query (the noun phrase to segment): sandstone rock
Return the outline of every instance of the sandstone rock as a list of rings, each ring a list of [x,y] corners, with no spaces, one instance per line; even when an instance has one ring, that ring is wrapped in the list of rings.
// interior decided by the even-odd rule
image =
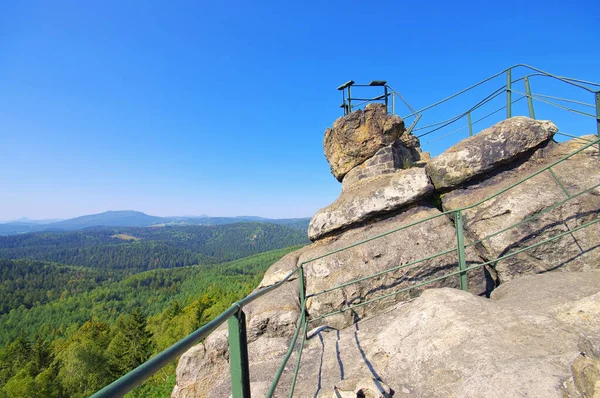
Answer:
[[[578,197],[549,212],[539,215],[530,221],[526,220],[563,200],[567,197],[550,172],[546,171],[508,191],[464,212],[465,230],[472,239],[478,240],[516,224],[525,221],[523,224],[481,242],[478,246],[480,254],[487,260],[492,260],[561,233],[598,218],[600,210],[600,188]],[[520,275],[555,270],[577,271],[600,267],[600,222],[584,229],[495,263],[494,267],[501,283]],[[447,211],[476,203],[488,197],[567,155],[577,148],[581,147],[585,141],[573,140],[562,144],[550,143],[534,152],[530,157],[506,166],[463,188],[452,191],[442,196],[443,207]],[[597,149],[590,148],[551,168],[570,194],[576,194],[600,183],[600,161],[597,156]]]
[[[314,261],[309,260],[350,245],[423,219],[439,215],[440,211],[426,204],[418,204],[392,217],[349,230],[337,236],[323,239],[310,246],[299,258],[299,262],[304,264],[307,295],[323,291],[332,287],[394,267],[410,263],[446,250],[452,250],[456,243],[455,229],[448,217],[442,216],[408,228]],[[312,318],[344,308],[350,304],[356,304],[435,277],[458,270],[457,256],[454,250],[447,254],[381,275],[371,279],[311,298],[308,303],[308,312]],[[386,299],[358,307],[353,311],[347,311],[324,320],[325,324],[338,328],[346,326],[368,313],[373,314],[398,301],[414,297],[419,294],[421,288],[396,295],[392,295]],[[477,269],[468,273],[470,289],[477,294],[484,294],[486,287],[484,269]],[[458,286],[458,276],[453,276],[425,287]],[[473,248],[468,248],[467,253],[467,262],[470,267],[481,261]]]
[[[408,149],[404,147],[400,140],[394,143],[384,147],[378,151],[370,158],[361,164],[355,167],[347,173],[342,182],[342,190],[345,190],[364,179],[381,175],[393,173],[400,169],[407,169],[413,166],[417,160]]]
[[[325,155],[330,165],[332,174],[341,182],[347,172],[371,157],[382,147],[390,144],[397,140],[401,139],[409,149],[418,147],[418,139],[406,133],[402,119],[398,116],[386,114],[385,105],[372,103],[366,106],[364,110],[359,110],[336,120],[332,128],[328,128],[325,133],[324,144]]]
[[[507,163],[516,158],[521,154],[539,146],[551,139],[558,129],[551,121],[539,121],[523,117],[514,117],[503,121],[479,133],[460,142],[428,162],[426,169],[435,187],[441,190],[458,186],[467,181],[500,165]]]
[[[584,272],[582,278],[568,279],[569,273],[556,273],[556,279],[549,283],[564,286],[559,292],[544,290],[545,275],[535,275],[530,278],[540,280],[525,287],[509,290],[502,299],[488,300],[454,289],[428,289],[412,302],[398,304],[381,315],[361,321],[340,331],[322,332],[310,341],[303,354],[301,371],[303,375],[296,387],[295,396],[331,396],[331,388],[346,380],[373,379],[389,385],[395,397],[514,397],[521,396],[544,397],[563,397],[563,381],[572,376],[571,363],[581,378],[579,384],[587,391],[596,384],[595,362],[581,360],[579,344],[580,332],[551,315],[551,307],[537,313],[535,306],[511,296],[514,291],[529,291],[535,302],[543,302],[545,296],[554,302],[554,308],[584,300],[589,292],[594,292],[596,306],[600,306],[596,272],[589,279]],[[599,318],[589,318],[587,330],[593,329],[600,322]],[[509,282],[516,287],[525,277]]]
[[[412,302],[398,303],[377,316],[365,319],[342,330],[322,328],[308,341],[304,349],[294,397],[332,396],[335,387],[346,396],[358,397],[359,386],[365,392],[371,382],[381,386],[395,397],[511,397],[516,396],[551,397],[593,397],[598,386],[595,357],[581,347],[581,333],[599,329],[600,318],[596,317],[580,317],[581,323],[562,322],[561,317],[566,308],[578,311],[594,302],[589,308],[600,308],[600,271],[579,273],[554,273],[528,276],[508,282],[492,295],[492,301],[455,289],[428,289]],[[206,353],[199,347],[181,356],[174,398],[229,396],[230,390],[226,356],[221,356],[207,368],[189,366],[197,361],[192,357],[206,358]],[[263,336],[249,345],[251,386],[253,396],[263,396],[289,343],[287,337],[269,338]],[[287,396],[296,358],[293,354],[274,396]]]
[[[334,398],[388,398],[392,396],[390,387],[379,380],[371,378],[365,378],[357,381],[350,379],[342,380],[338,385],[334,386],[334,391],[331,397]]]
[[[391,212],[414,203],[433,193],[433,188],[423,168],[412,168],[407,170],[401,170],[394,173],[364,180],[348,189],[343,191],[339,198],[329,206],[318,211],[311,220],[308,231],[309,239],[314,241],[334,232],[352,226],[361,224],[376,216]]]

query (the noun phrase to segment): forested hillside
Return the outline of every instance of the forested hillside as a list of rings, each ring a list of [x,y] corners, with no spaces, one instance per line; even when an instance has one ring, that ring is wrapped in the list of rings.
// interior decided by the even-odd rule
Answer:
[[[147,227],[97,227],[74,231],[39,232],[0,237],[0,397],[86,397],[204,324],[256,287],[266,269],[283,255],[308,242],[305,231],[281,224],[247,221],[242,223],[211,225],[166,225]],[[168,397],[174,382],[174,363],[134,391],[133,397]]]
[[[0,317],[0,384],[0,397],[86,397],[119,376],[134,368],[153,354],[160,352],[228,308],[232,303],[248,294],[259,282],[267,268],[285,254],[298,247],[291,247],[255,255],[228,263],[153,270],[132,275],[119,281],[119,273],[113,274],[104,269],[90,269],[26,260],[0,260],[1,275],[0,284],[2,313]],[[174,382],[174,363],[131,394],[140,397],[168,396]]]
[[[54,262],[70,265],[136,272],[159,268],[170,268],[198,264],[214,264],[233,260],[269,250],[300,244],[308,243],[306,232],[281,225],[263,223],[250,222],[244,223],[204,226],[193,225],[132,228],[93,228],[84,230],[67,232],[42,232],[0,237],[0,258],[17,259],[21,258]]]

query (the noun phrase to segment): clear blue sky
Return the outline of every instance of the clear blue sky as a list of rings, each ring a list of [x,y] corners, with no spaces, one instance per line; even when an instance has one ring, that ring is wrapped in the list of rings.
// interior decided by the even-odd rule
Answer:
[[[156,215],[256,215],[270,217],[309,216],[338,197],[340,185],[331,175],[322,150],[323,131],[339,116],[340,95],[334,88],[347,80],[387,79],[414,107],[423,107],[515,63],[527,63],[557,74],[600,81],[600,54],[599,1],[478,1],[474,2],[422,1],[251,1],[1,1],[0,2],[0,221],[25,216],[32,218],[64,218],[108,210],[133,209]]]

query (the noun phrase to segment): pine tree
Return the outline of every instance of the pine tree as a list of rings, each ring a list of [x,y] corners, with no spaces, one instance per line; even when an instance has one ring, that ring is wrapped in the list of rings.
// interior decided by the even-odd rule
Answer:
[[[147,360],[150,356],[153,350],[152,339],[152,335],[147,329],[147,320],[143,313],[138,309],[134,309],[132,313],[118,318],[115,328],[116,332],[107,350],[112,357],[111,366],[113,372],[120,375],[135,368]]]

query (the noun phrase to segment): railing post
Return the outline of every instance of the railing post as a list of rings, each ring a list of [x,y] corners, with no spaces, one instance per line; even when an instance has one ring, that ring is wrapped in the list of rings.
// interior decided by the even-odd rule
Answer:
[[[386,114],[389,113],[388,102],[388,89],[387,85],[384,85],[384,90],[385,104]]]
[[[471,114],[470,111],[467,115],[468,119],[469,135],[470,137],[473,136],[472,124],[471,115]]]
[[[467,274],[465,270],[466,268],[466,258],[464,242],[463,222],[461,210],[455,212],[455,225],[457,237],[457,251],[458,255],[459,271],[461,271],[459,275],[460,279],[460,290],[466,291],[468,287],[467,284]]]
[[[245,312],[240,308],[236,314],[230,317],[228,321],[229,343],[229,355],[230,369],[232,388],[232,398],[250,398],[250,392],[249,370]]]
[[[348,113],[349,115],[352,111],[351,98],[351,86],[349,86],[347,87],[348,91]]]
[[[524,79],[525,88],[528,104],[530,118],[535,119],[535,115],[531,93],[530,85],[528,76],[525,76]]]
[[[299,291],[300,307],[301,309],[305,308],[306,296],[305,282],[305,278],[303,266],[302,262],[299,266]],[[306,335],[303,337],[306,338]],[[303,315],[305,314],[300,314]],[[305,331],[306,333],[306,328]]]
[[[392,114],[395,114],[395,92],[392,92],[392,96],[391,94],[392,100]]]
[[[511,93],[512,95],[511,86],[512,82],[511,73],[511,69],[507,69],[507,82],[506,86],[507,96],[507,118],[511,118],[512,116],[512,102]]]
[[[599,91],[597,92],[596,93],[596,130],[598,133],[598,139],[600,140],[600,91]],[[598,158],[600,158],[600,142],[598,144]]]

